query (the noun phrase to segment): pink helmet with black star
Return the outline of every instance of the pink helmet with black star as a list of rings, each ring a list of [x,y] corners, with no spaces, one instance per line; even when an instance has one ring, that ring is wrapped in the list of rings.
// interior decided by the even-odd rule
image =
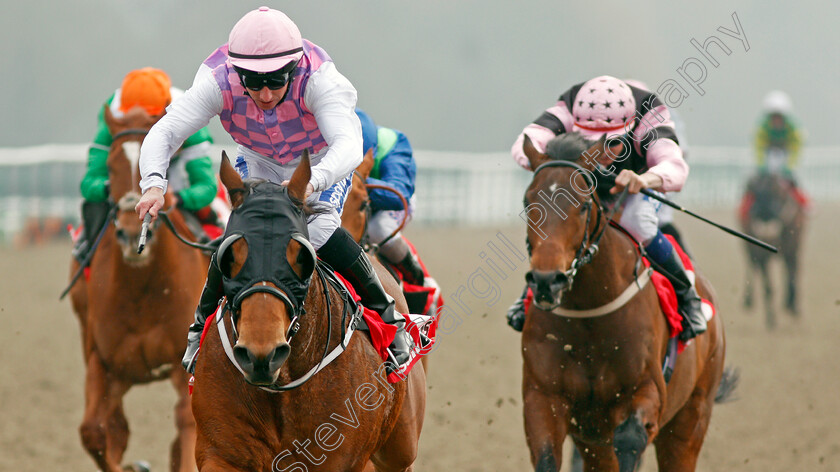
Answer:
[[[245,70],[261,73],[272,72],[299,60],[303,56],[301,34],[295,23],[282,12],[263,6],[244,15],[236,24],[230,32],[228,44],[228,54],[231,64]]]
[[[633,129],[636,110],[636,103],[630,88],[625,82],[614,77],[605,75],[589,80],[583,84],[577,94],[572,105],[572,114],[574,118],[574,123],[572,131],[578,132],[588,138],[598,138],[605,133],[609,136],[624,134]]]

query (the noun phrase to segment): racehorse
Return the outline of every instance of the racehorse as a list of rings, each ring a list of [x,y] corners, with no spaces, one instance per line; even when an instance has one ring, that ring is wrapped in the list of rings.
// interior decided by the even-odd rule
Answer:
[[[723,390],[725,344],[723,326],[718,314],[709,321],[708,331],[688,344],[676,360],[670,380],[666,383],[662,369],[669,343],[669,329],[652,284],[645,284],[645,273],[636,244],[609,222],[595,188],[594,163],[605,151],[614,156],[622,155],[623,145],[609,147],[603,138],[593,145],[575,132],[558,136],[550,145],[552,156],[539,152],[526,137],[524,149],[535,175],[524,196],[529,220],[527,236],[532,268],[526,277],[535,296],[526,316],[522,340],[524,421],[533,466],[539,472],[557,471],[562,461],[562,443],[569,434],[583,457],[583,470],[634,472],[647,445],[654,443],[660,471],[694,471],[713,408],[720,385]],[[711,285],[698,275],[697,286],[703,298],[715,302]]]
[[[346,200],[344,206],[341,216],[342,226],[348,231],[355,241],[363,245],[364,248],[367,229],[367,224],[369,220],[371,212],[371,203],[367,189],[366,182],[374,166],[374,159],[371,149],[364,155],[362,163],[356,169],[352,177],[352,184]]]
[[[421,363],[417,363],[404,380],[392,384],[383,380],[384,364],[365,335],[355,334],[338,357],[325,360],[339,346],[347,327],[347,305],[340,291],[328,280],[304,235],[307,207],[301,203],[310,175],[309,153],[305,152],[286,188],[266,181],[242,180],[224,155],[220,174],[234,207],[231,225],[238,217],[244,229],[225,238],[216,255],[224,281],[226,301],[216,314],[232,313],[209,321],[196,368],[193,396],[193,411],[197,425],[196,458],[200,471],[244,471],[309,470],[307,465],[330,471],[363,471],[370,460],[377,471],[410,471],[417,454],[425,407],[425,374]],[[384,287],[396,299],[396,309],[405,312],[406,304],[395,281],[372,259]],[[256,270],[253,261],[269,261]],[[224,351],[232,344],[229,355]]]
[[[743,230],[748,234],[762,239],[779,248],[779,254],[784,262],[787,279],[787,290],[785,306],[788,312],[795,316],[799,314],[797,291],[797,283],[800,245],[805,226],[805,209],[791,192],[790,185],[778,172],[760,172],[748,181],[744,205],[740,217]],[[768,265],[773,253],[746,243],[746,253],[748,258],[744,302],[745,307],[749,308],[753,306],[753,282],[756,271],[760,274],[763,284],[766,315],[766,326],[771,330],[777,325],[773,300],[773,290]]]
[[[106,105],[104,110],[106,123],[114,139],[107,159],[111,198],[116,202],[90,264],[90,279],[79,278],[70,290],[72,306],[80,321],[85,368],[85,411],[79,430],[83,445],[102,471],[114,472],[123,470],[120,464],[128,442],[129,432],[122,401],[131,386],[169,378],[179,397],[175,410],[175,421],[178,432],[171,448],[171,471],[194,471],[195,424],[192,416],[187,386],[188,377],[178,364],[186,346],[186,334],[201,291],[209,259],[199,251],[180,243],[171,231],[150,231],[145,252],[137,254],[141,225],[134,208],[140,196],[138,163],[140,144],[157,119],[137,107],[121,118],[115,118]],[[169,216],[176,229],[186,235],[191,235],[179,211],[170,211]],[[167,193],[164,207],[171,208],[175,203]],[[74,258],[70,274],[76,273],[79,263]]]

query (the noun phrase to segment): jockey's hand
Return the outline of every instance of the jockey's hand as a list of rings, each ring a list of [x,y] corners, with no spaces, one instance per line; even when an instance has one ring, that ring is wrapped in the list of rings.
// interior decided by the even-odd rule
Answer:
[[[153,221],[157,217],[159,209],[164,205],[164,201],[163,190],[158,187],[150,187],[143,195],[135,207],[135,209],[138,214],[141,221],[147,213],[151,214]]]
[[[307,186],[305,191],[304,202],[314,191],[314,187],[312,183],[310,182],[311,183],[307,183]],[[290,181],[286,180],[280,183],[283,187],[288,185]]]
[[[626,169],[619,173],[615,180],[615,186],[609,190],[611,194],[617,194],[623,191],[627,187],[630,194],[637,194],[643,189],[656,188],[662,185],[662,179],[657,175],[648,172],[640,175],[630,170]]]

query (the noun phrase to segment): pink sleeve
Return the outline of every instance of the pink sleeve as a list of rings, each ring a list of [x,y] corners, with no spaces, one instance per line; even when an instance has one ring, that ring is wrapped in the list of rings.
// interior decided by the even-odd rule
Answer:
[[[558,126],[558,131],[552,130],[541,125],[534,123],[529,124],[517,138],[511,149],[511,153],[514,159],[519,165],[528,170],[531,170],[529,162],[523,151],[524,134],[527,134],[539,152],[544,152],[546,146],[549,141],[556,136],[560,129],[558,124],[562,124],[562,129],[569,130],[572,128],[574,120],[564,101],[558,101],[556,105],[547,109],[543,115],[538,121],[544,117],[548,116],[548,122],[552,122]]]
[[[659,190],[666,192],[673,192],[681,190],[687,178],[689,171],[689,167],[683,157],[680,147],[672,139],[660,139],[651,143],[647,150],[646,160],[649,172],[658,176],[662,179],[663,183]]]
[[[533,144],[539,152],[544,152],[546,145],[551,139],[555,137],[555,133],[542,126],[531,123],[518,136],[511,149],[511,153],[515,161],[522,167],[527,170],[531,170],[529,161],[523,150],[524,136],[527,134]]]

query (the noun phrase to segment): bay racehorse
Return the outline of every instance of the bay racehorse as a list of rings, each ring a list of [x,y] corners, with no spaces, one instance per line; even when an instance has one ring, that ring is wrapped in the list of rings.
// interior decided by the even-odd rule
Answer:
[[[526,276],[535,298],[529,308],[522,337],[524,418],[527,439],[534,469],[541,472],[557,471],[562,461],[562,443],[569,434],[583,457],[583,471],[635,471],[646,445],[654,443],[660,472],[694,471],[723,374],[725,347],[723,327],[719,314],[711,319],[706,333],[694,339],[677,358],[671,379],[666,383],[662,369],[669,342],[669,329],[653,285],[645,282],[647,276],[635,243],[620,230],[608,224],[606,213],[595,189],[593,164],[605,152],[622,155],[621,144],[609,148],[603,139],[593,145],[574,132],[554,139],[552,156],[539,152],[526,137],[524,150],[535,173],[524,197],[529,220],[527,240],[531,257],[531,270]],[[710,283],[698,275],[698,289],[703,298],[715,302]]]
[[[123,410],[123,397],[133,385],[166,379],[171,381],[178,395],[174,417],[178,433],[171,447],[171,471],[191,471],[195,469],[194,455],[195,429],[187,387],[188,377],[178,364],[186,346],[186,331],[192,320],[209,259],[199,251],[180,243],[170,230],[150,231],[145,252],[136,254],[141,226],[133,207],[140,198],[138,161],[141,142],[158,117],[152,117],[140,108],[133,109],[121,118],[115,118],[106,105],[104,118],[114,139],[107,159],[111,199],[115,202],[99,244],[90,262],[90,279],[79,278],[70,290],[72,306],[80,322],[85,370],[85,411],[79,430],[83,445],[102,471],[114,472],[122,470],[121,463],[129,438],[128,423]],[[169,212],[170,219],[180,233],[191,235],[178,210]],[[79,269],[75,258],[71,264],[71,275]],[[165,207],[171,208],[174,202],[167,193]]]
[[[340,352],[342,340],[355,323],[350,321],[353,308],[327,276],[306,239],[304,192],[310,177],[309,155],[306,151],[286,188],[266,181],[242,180],[224,156],[220,175],[235,207],[225,239],[217,253],[226,299],[215,319],[209,319],[195,373],[193,407],[197,428],[196,458],[200,471],[289,471],[296,470],[363,471],[371,461],[377,471],[410,471],[417,454],[425,407],[425,374],[421,363],[417,363],[404,380],[392,384],[384,380],[385,367],[366,335],[358,332],[352,336],[341,354],[333,358],[330,354]],[[396,300],[396,309],[405,312],[406,304],[395,281],[373,260],[385,288]]]
[[[806,213],[804,207],[796,198],[791,190],[791,183],[777,172],[759,172],[749,180],[739,216],[743,231],[779,248],[779,254],[784,262],[787,277],[785,306],[788,312],[795,316],[799,314],[797,286],[800,247],[806,221]],[[773,299],[773,288],[770,277],[769,266],[773,253],[751,244],[746,244],[747,266],[744,305],[748,308],[753,307],[753,283],[756,272],[761,276],[766,317],[766,326],[771,329],[777,325]]]

